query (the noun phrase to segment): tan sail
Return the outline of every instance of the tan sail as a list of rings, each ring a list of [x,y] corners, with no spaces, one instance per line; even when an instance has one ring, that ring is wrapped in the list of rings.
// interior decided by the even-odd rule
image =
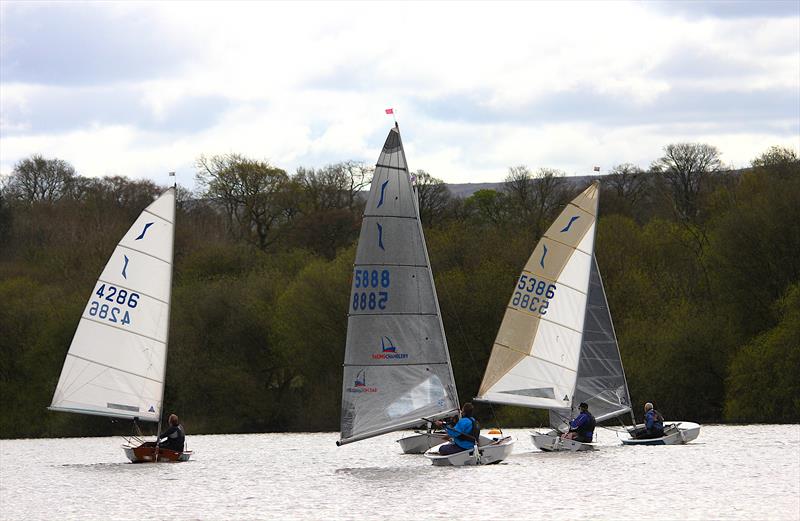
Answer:
[[[569,204],[550,227],[537,245],[516,282],[494,345],[479,393],[478,399],[499,403],[550,409],[562,409],[570,407],[574,392],[579,361],[592,262],[598,201],[598,182],[595,182]]]

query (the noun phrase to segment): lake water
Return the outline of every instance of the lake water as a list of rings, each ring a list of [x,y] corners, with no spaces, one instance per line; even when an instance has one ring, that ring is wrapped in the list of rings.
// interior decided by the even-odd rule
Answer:
[[[7,520],[208,519],[212,520],[265,519],[376,520],[385,519],[500,520],[639,519],[800,519],[800,426],[706,426],[696,441],[684,446],[622,447],[613,431],[598,429],[601,450],[587,453],[542,453],[533,448],[526,429],[507,430],[517,439],[514,454],[502,464],[482,467],[434,467],[421,455],[402,455],[393,434],[336,448],[336,433],[189,436],[188,444],[196,452],[189,463],[128,464],[120,447],[121,438],[80,438],[0,441],[0,518]]]

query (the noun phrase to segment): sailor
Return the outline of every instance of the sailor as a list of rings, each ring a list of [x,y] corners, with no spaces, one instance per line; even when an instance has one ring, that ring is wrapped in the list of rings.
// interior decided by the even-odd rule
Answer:
[[[439,454],[445,455],[454,454],[466,450],[472,449],[479,435],[479,426],[477,421],[473,416],[473,405],[467,401],[463,406],[461,412],[461,419],[452,427],[446,425],[441,421],[435,421],[434,423],[439,429],[444,425],[446,431],[452,441],[439,447]]]
[[[640,439],[646,439],[659,438],[664,436],[663,417],[654,407],[652,403],[649,402],[644,405],[645,417],[645,432],[636,437]]]
[[[569,424],[570,428],[568,432],[561,436],[565,439],[572,439],[584,443],[591,443],[593,440],[593,433],[596,423],[594,416],[588,410],[588,404],[584,402],[579,404],[580,414],[573,420]]]
[[[159,436],[159,447],[182,453],[184,449],[185,435],[184,428],[180,423],[177,415],[171,414],[168,420],[170,427]]]

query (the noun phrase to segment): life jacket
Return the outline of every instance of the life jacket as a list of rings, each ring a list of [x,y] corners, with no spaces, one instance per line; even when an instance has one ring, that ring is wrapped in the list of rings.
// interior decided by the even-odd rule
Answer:
[[[587,414],[589,418],[588,421],[577,430],[576,431],[580,436],[590,437],[593,433],[596,426],[596,421],[594,417],[590,412],[587,411],[581,414]]]
[[[473,417],[466,417],[472,422],[472,426],[470,434],[461,434],[457,437],[465,441],[473,442],[477,442],[479,438],[480,434],[480,425],[478,421]]]

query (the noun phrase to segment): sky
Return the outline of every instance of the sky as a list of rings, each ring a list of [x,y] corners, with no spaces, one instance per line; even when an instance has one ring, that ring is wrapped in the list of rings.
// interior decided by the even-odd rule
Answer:
[[[670,142],[703,142],[717,147],[726,166],[743,167],[773,144],[800,150],[800,1],[634,2],[269,2],[165,2],[81,3],[11,2],[0,2],[0,174],[10,174],[16,162],[35,153],[68,160],[82,176],[124,175],[167,183],[167,171],[177,171],[180,184],[192,186],[198,156],[233,153],[264,160],[289,172],[353,159],[373,165],[393,120],[384,109],[394,108],[411,170],[422,169],[450,183],[501,181],[513,165],[562,169],[567,175],[585,175],[597,164],[604,172],[626,161],[646,168]]]

